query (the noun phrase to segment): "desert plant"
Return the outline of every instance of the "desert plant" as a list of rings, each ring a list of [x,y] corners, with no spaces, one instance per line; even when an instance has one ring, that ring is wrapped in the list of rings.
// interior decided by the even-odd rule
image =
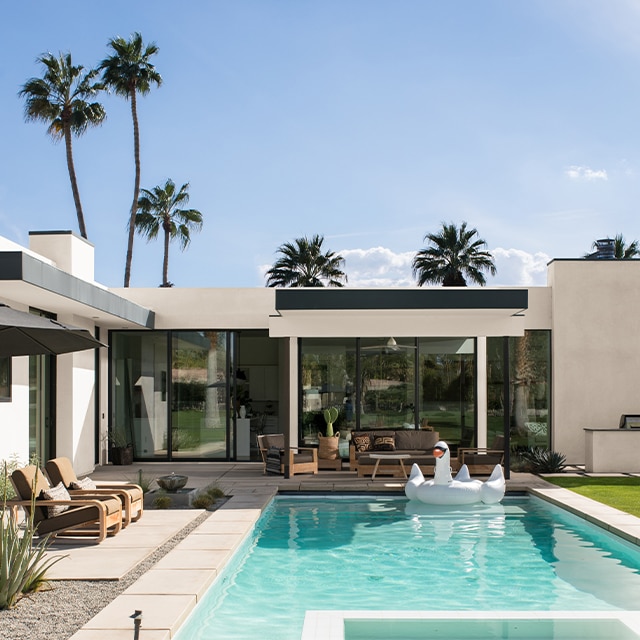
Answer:
[[[112,447],[117,448],[126,448],[131,446],[131,442],[126,433],[124,429],[120,427],[115,427],[109,434],[109,441]]]
[[[33,519],[36,495],[32,495],[32,502],[30,511],[21,530],[16,521],[10,514],[7,505],[7,496],[6,491],[2,497],[2,517],[0,517],[0,610],[12,608],[23,595],[41,589],[46,583],[46,573],[51,567],[65,556],[44,557],[49,545],[49,536],[45,537],[34,546],[33,541],[36,531]],[[8,464],[4,463],[4,487],[8,485]]]
[[[21,466],[19,458],[14,453],[8,460],[4,460],[0,462],[4,471],[0,476],[0,496],[9,500],[15,498],[16,495],[9,479],[10,474],[15,470]]]
[[[326,429],[326,436],[331,438],[334,434],[333,425],[338,417],[339,413],[337,407],[331,407],[324,410],[323,414],[327,426]]]
[[[534,473],[557,473],[562,471],[566,465],[566,458],[563,454],[539,447],[531,447],[524,450],[520,453],[522,460],[530,464]]]
[[[172,501],[171,497],[165,494],[160,494],[154,499],[153,504],[154,508],[159,509],[167,509],[171,507]]]
[[[216,483],[212,483],[203,489],[201,492],[209,496],[215,500],[225,497],[225,491],[219,487]]]
[[[207,509],[213,505],[216,499],[206,493],[199,493],[192,499],[191,506],[196,509]]]
[[[136,484],[140,486],[144,494],[149,493],[151,485],[154,481],[153,477],[150,476],[144,473],[142,469],[139,469],[135,478],[133,481]]]

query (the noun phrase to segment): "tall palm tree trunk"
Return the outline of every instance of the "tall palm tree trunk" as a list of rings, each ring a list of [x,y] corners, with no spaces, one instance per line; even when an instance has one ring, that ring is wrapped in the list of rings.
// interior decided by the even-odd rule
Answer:
[[[68,169],[76,211],[80,233],[83,238],[87,239],[87,233],[80,199],[72,153],[72,140],[71,129],[69,125],[65,123],[64,130],[64,134]]]
[[[127,249],[125,270],[124,283],[124,287],[129,287],[130,282],[133,248],[135,229],[135,221],[137,210],[140,185],[140,149],[139,128],[137,114],[137,103],[135,86],[130,94],[131,98],[131,108],[133,124],[134,140],[134,152],[135,172],[133,201],[131,206]]]
[[[170,234],[171,228],[170,224],[163,224],[164,232],[164,246],[163,269],[163,282],[162,287],[169,287],[168,278],[168,270],[169,252]]]

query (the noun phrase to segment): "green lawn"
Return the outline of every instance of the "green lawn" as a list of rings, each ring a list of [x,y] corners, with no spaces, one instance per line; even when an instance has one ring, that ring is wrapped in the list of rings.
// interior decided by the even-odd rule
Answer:
[[[630,477],[606,477],[598,478],[569,476],[571,477],[544,477],[547,481],[558,486],[569,489],[579,494],[636,516],[640,518],[640,478]]]

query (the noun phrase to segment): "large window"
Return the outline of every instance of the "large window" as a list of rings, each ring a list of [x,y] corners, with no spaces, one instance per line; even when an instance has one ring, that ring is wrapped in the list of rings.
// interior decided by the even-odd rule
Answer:
[[[527,330],[523,337],[499,338],[488,338],[487,343],[488,415],[488,442],[490,443],[496,434],[504,432],[504,417],[507,410],[510,433],[510,442],[513,449],[536,446],[551,448],[550,401],[550,332],[546,330]],[[508,355],[508,371],[505,372],[505,355]]]
[[[476,426],[475,395],[476,385],[475,338],[420,338],[419,343],[419,392],[420,404],[419,421],[422,428],[432,428],[440,433],[440,437],[448,443],[454,451],[460,446],[475,446]]]
[[[415,378],[416,346],[415,339],[400,339],[386,338],[374,339],[360,339],[360,385],[359,389],[360,405],[360,429],[385,428],[413,428],[415,421]]]
[[[230,408],[235,392],[235,381],[226,373],[232,370],[230,339],[228,332],[204,331],[185,331],[169,332],[155,331],[151,332],[117,332],[113,334],[112,349],[112,389],[111,428],[125,433],[128,440],[134,443],[134,456],[139,459],[226,459],[233,455]]]
[[[460,443],[473,444],[476,432],[475,386],[476,382],[475,340],[470,338],[443,339],[427,338],[395,338],[383,337],[355,339],[301,339],[301,436],[308,441],[325,429],[323,410],[333,406],[339,408],[339,416],[334,426],[343,435],[352,430],[415,428],[434,429],[455,448]]]
[[[301,436],[308,444],[316,439],[319,432],[325,433],[326,425],[323,415],[324,408],[335,407],[339,410],[338,418],[334,424],[334,430],[350,430],[356,427],[356,383],[356,339],[303,339],[301,343]]]
[[[171,445],[172,457],[205,458],[227,458],[227,412],[232,396],[232,380],[227,380],[227,332],[172,332],[172,358],[171,381],[172,387],[171,410]]]

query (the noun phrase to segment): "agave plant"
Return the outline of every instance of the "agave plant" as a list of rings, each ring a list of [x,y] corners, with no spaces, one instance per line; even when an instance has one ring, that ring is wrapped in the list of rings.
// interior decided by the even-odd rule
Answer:
[[[5,490],[2,499],[2,513],[0,519],[0,610],[12,608],[23,595],[40,589],[46,582],[46,573],[51,567],[65,556],[44,557],[49,545],[49,535],[42,539],[34,547],[33,542],[36,530],[33,519],[33,515],[35,508],[35,494],[32,498],[32,503],[29,516],[25,520],[23,530],[11,515],[10,510],[7,504],[7,494]],[[4,467],[4,487],[8,484],[7,463]]]
[[[521,458],[526,462],[530,464],[534,473],[557,473],[562,471],[566,466],[566,458],[563,454],[539,447],[530,447],[520,453]]]

